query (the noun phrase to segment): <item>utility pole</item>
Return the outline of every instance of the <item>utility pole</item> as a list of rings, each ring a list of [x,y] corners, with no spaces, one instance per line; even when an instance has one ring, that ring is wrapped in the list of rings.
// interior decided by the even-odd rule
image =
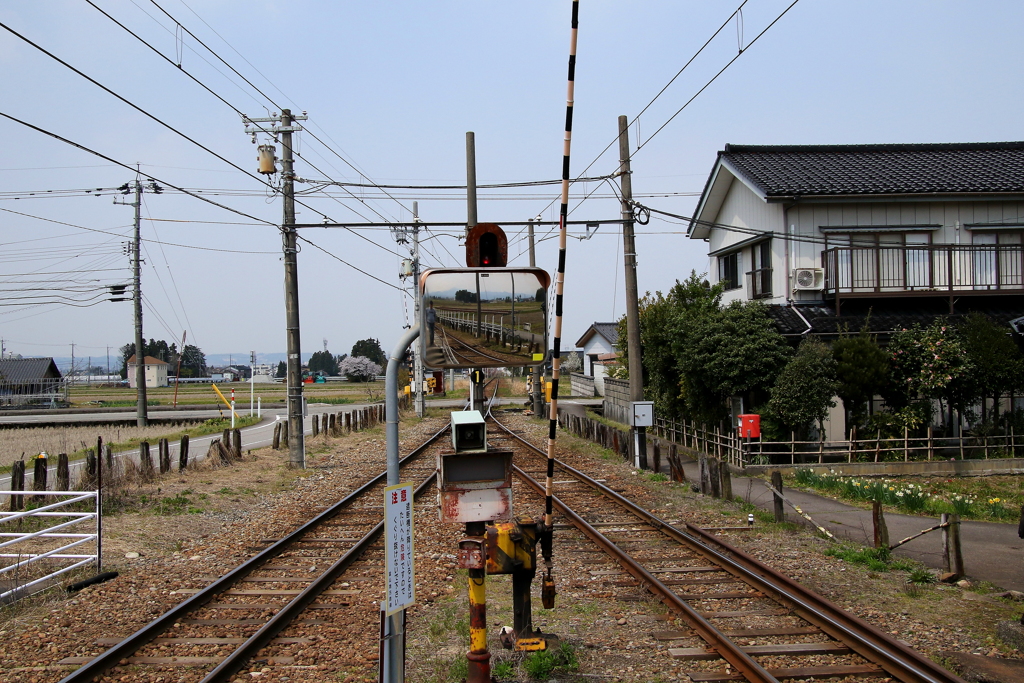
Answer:
[[[68,374],[70,379],[71,384],[74,384],[75,368],[75,343],[71,343],[71,363]]]
[[[292,467],[305,469],[304,450],[303,389],[301,373],[301,364],[297,259],[297,231],[295,226],[293,152],[292,147],[292,117],[289,109],[282,109],[280,120],[282,151],[283,241],[285,272],[285,293],[287,348],[287,381],[289,441],[289,462]]]
[[[141,197],[144,191],[143,185],[137,177],[132,183],[126,183],[119,188],[124,195],[134,190],[135,198],[134,202],[119,201],[115,198],[114,203],[134,207],[134,237],[132,249],[133,273],[133,292],[136,370],[135,378],[137,391],[137,426],[141,427],[148,426],[148,411],[145,378],[145,362],[143,334],[141,289]],[[150,182],[150,190],[158,195],[163,190],[154,182]]]
[[[254,372],[256,356],[255,351],[250,351],[250,409],[249,414],[251,417],[254,413],[254,392],[255,374]]]
[[[414,291],[414,327],[420,324],[420,318],[422,306],[422,302],[419,284],[420,261],[419,246],[419,229],[418,202],[413,201],[412,248],[412,276]],[[424,369],[420,343],[413,346],[414,352],[414,389],[415,409],[417,417],[423,417],[425,413],[425,397],[423,388],[424,376]]]
[[[289,109],[282,109],[280,117],[252,118],[242,115],[247,134],[251,134],[255,144],[258,132],[274,136],[281,135],[282,151],[281,191],[283,199],[283,217],[281,229],[284,255],[287,356],[287,405],[289,444],[289,465],[294,467],[305,469],[304,442],[303,387],[301,373],[301,364],[297,259],[297,231],[295,224],[294,183],[292,133],[301,131],[303,127],[293,122],[309,118],[304,111],[302,115],[293,115]],[[273,145],[260,145],[259,150],[259,172],[268,175],[276,173]],[[265,128],[260,123],[274,124]]]
[[[478,223],[477,200],[477,187],[475,149],[475,132],[466,132],[467,191],[467,222],[466,235]],[[482,375],[477,367],[470,372],[469,393],[472,409],[483,411],[484,398],[483,393],[483,383],[474,381]],[[479,294],[479,275],[477,275],[477,318],[476,325],[478,337],[480,326],[482,321],[481,317]]]
[[[637,282],[630,160],[627,116],[618,116],[620,166],[621,206],[624,252],[626,312],[627,324],[627,350],[629,363],[630,401],[642,401],[644,394],[640,343],[638,287]],[[636,463],[640,468],[647,468],[645,427],[632,427],[635,431]]]
[[[544,404],[542,387],[541,382],[542,370],[542,366],[532,368],[531,375],[531,393],[533,411],[535,416],[542,417]],[[539,214],[536,219],[528,219],[528,234],[529,258],[529,264],[531,268],[536,268],[535,243],[534,220],[540,221],[541,217]],[[542,338],[546,331],[542,330]]]

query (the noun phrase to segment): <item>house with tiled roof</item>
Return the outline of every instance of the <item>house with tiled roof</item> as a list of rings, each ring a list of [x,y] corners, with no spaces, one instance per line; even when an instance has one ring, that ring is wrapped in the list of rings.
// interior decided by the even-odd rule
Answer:
[[[0,359],[0,408],[36,405],[50,406],[67,403],[67,386],[52,357],[42,358],[16,358],[6,357]]]
[[[145,382],[146,388],[169,387],[168,376],[168,372],[169,364],[162,360],[149,356],[144,356],[143,363]],[[136,388],[136,355],[133,354],[127,361],[127,376],[130,388]]]
[[[845,326],[855,333],[866,323],[880,334],[919,322],[926,325],[938,315],[959,315],[978,310],[1018,331],[1024,308],[1024,142],[1001,143],[771,146],[727,145],[720,151],[687,230],[689,238],[707,242],[710,276],[726,285],[724,301],[758,299],[772,305],[772,315],[785,335],[834,334]]]
[[[604,396],[604,389],[603,380],[607,375],[606,366],[616,364],[618,356],[618,327],[616,322],[594,322],[576,342],[576,347],[582,349],[583,366],[580,370],[583,374],[593,378],[595,391],[599,395]]]

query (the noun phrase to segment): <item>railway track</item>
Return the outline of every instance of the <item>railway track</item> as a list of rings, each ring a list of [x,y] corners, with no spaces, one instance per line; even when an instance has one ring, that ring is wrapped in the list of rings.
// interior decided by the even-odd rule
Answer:
[[[689,628],[655,632],[652,637],[668,647],[669,655],[684,663],[691,681],[744,680],[758,682],[811,678],[875,679],[887,677],[907,683],[964,683],[961,679],[917,652],[708,532],[688,524],[673,524],[654,515],[599,481],[564,463],[556,461],[556,509],[563,521],[583,535],[556,531],[556,563],[560,552],[592,552],[590,575],[618,587],[647,589]],[[542,500],[546,452],[495,421],[491,438],[516,449],[516,476],[537,496],[535,506]],[[516,502],[519,509],[530,506],[521,489]],[[595,543],[603,553],[592,553]]]
[[[448,362],[453,364],[470,365],[477,364],[488,365],[505,362],[508,360],[485,352],[479,348],[469,345],[454,335],[449,335],[442,325],[437,327],[441,337],[441,349]]]
[[[342,613],[351,609],[362,584],[384,581],[379,570],[365,569],[375,576],[358,575],[361,561],[383,562],[383,493],[387,475],[383,472],[292,532],[279,539],[260,539],[265,547],[254,549],[254,556],[202,588],[177,590],[190,597],[126,638],[105,638],[96,644],[111,646],[99,655],[67,658],[61,664],[82,663],[81,667],[62,678],[62,683],[93,681],[116,666],[137,665],[145,681],[151,679],[146,667],[190,667],[194,678],[200,671],[202,682],[229,681],[239,670],[261,660],[270,665],[289,665],[292,656],[265,654],[269,645],[276,651],[301,648],[310,641],[310,637],[281,637],[289,625],[313,626],[325,623],[321,617],[329,612]],[[402,479],[415,482],[417,496],[433,484],[436,466],[433,457],[424,457],[449,429],[446,425],[402,460]]]

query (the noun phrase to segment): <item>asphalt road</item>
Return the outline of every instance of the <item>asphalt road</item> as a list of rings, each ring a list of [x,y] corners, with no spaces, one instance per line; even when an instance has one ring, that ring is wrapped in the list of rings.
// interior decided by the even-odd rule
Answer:
[[[286,418],[286,409],[263,410],[261,422],[241,430],[243,450],[267,447],[272,444],[275,423]],[[123,412],[87,413],[52,413],[48,415],[23,415],[15,416],[23,420],[27,418],[40,418],[35,424],[72,423],[85,424],[110,421],[135,420],[135,412]],[[370,404],[347,404],[341,405],[312,403],[307,406],[308,417],[304,420],[304,434],[312,434],[312,416],[327,413],[349,413],[368,406]],[[212,440],[221,438],[220,433],[190,438],[189,451],[191,461],[204,459]],[[182,419],[207,419],[220,416],[220,410],[198,410],[194,411],[177,411],[173,413],[175,421]],[[458,399],[431,400],[427,404],[428,408],[459,408],[465,401]],[[129,458],[138,463],[140,459],[140,450],[129,450],[115,453],[114,458]],[[169,443],[172,463],[177,463],[180,443],[176,440]],[[84,466],[84,460],[70,463],[70,475],[73,482],[79,469]],[[0,476],[0,490],[8,490],[10,486],[10,474]],[[26,468],[26,489],[32,489],[33,472],[31,467]],[[48,480],[52,482],[57,474],[54,460],[48,471]],[[156,459],[155,444],[151,444],[151,452]],[[247,407],[245,411],[235,408],[239,415],[247,414]],[[519,398],[504,401],[512,403],[521,402]]]
[[[965,571],[970,578],[985,581],[1009,590],[1024,591],[1024,541],[1017,536],[1017,524],[966,521],[961,523],[961,542]],[[871,511],[849,505],[837,500],[794,489],[785,489],[782,494],[809,515],[819,524],[838,537],[871,546],[873,542],[873,524]],[[934,531],[911,541],[892,552],[896,555],[910,558],[936,569],[942,569],[941,531]],[[939,523],[939,519],[886,512],[885,519],[891,545]],[[764,480],[745,477],[733,477],[733,493],[763,509],[772,510],[774,505],[772,492],[766,488]],[[689,481],[699,481],[698,465],[693,461],[683,464]],[[787,520],[806,524],[805,520],[787,505]]]

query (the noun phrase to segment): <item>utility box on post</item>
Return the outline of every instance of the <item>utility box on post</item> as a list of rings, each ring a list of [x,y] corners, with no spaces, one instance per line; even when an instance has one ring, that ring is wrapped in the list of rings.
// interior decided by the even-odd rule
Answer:
[[[649,401],[634,401],[631,405],[632,409],[631,422],[631,427],[650,427],[654,426],[654,409],[653,402]]]
[[[739,416],[739,426],[741,438],[760,438],[760,414],[743,414]]]
[[[486,425],[479,411],[452,412],[452,438],[455,451],[451,453],[440,453],[438,457],[439,506],[441,521],[455,523],[482,522],[512,519],[512,451],[506,450],[488,449],[486,443]]]

